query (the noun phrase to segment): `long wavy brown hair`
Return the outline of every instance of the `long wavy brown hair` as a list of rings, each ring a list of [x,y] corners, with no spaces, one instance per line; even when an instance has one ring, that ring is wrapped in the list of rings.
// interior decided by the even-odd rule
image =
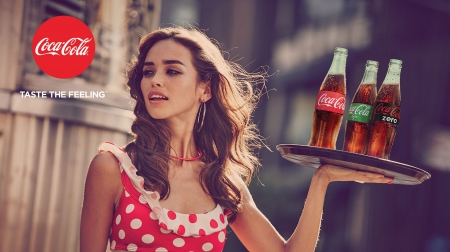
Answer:
[[[152,118],[147,111],[140,85],[143,75],[143,67],[147,54],[154,44],[162,40],[172,40],[188,48],[192,54],[193,64],[197,71],[199,81],[210,82],[212,98],[206,102],[207,108],[203,126],[198,133],[198,123],[194,126],[194,138],[196,146],[203,151],[202,160],[205,164],[200,175],[200,182],[203,188],[213,199],[216,203],[232,212],[228,217],[229,222],[234,221],[240,208],[242,199],[239,179],[244,181],[248,185],[254,173],[260,165],[259,161],[254,151],[264,145],[264,140],[260,136],[257,128],[251,119],[251,115],[259,99],[266,81],[266,75],[264,71],[249,73],[244,70],[239,64],[225,60],[216,42],[197,29],[187,29],[180,27],[172,27],[157,30],[142,38],[139,45],[138,56],[133,59],[127,72],[128,81],[127,85],[132,98],[136,100],[134,111],[136,117],[131,128],[134,139],[125,148],[131,155],[140,176],[145,177],[145,187],[154,190],[159,190],[162,198],[166,198],[170,191],[168,176],[170,141],[170,133],[164,121]]]

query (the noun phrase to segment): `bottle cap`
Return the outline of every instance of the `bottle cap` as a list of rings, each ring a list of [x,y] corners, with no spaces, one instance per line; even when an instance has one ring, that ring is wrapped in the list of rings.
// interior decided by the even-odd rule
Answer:
[[[334,54],[347,55],[348,55],[348,50],[345,48],[336,47],[334,53]]]
[[[389,66],[394,65],[398,65],[399,68],[403,67],[402,66],[402,61],[397,59],[390,59]]]
[[[370,60],[367,60],[366,67],[372,66],[376,68],[380,67],[379,66],[379,62]]]

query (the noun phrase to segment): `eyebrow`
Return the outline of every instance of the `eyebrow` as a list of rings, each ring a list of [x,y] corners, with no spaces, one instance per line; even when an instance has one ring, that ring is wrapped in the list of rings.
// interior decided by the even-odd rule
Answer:
[[[165,65],[178,64],[185,66],[184,65],[181,61],[175,60],[163,60],[163,64]],[[151,61],[149,62],[144,62],[144,66],[153,66],[155,65],[153,61],[152,63]]]

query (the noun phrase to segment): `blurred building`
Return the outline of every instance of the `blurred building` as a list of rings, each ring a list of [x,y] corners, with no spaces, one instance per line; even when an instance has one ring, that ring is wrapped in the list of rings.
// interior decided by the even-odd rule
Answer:
[[[119,144],[125,144],[130,137],[129,132],[133,117],[131,104],[126,91],[124,74],[127,63],[136,52],[140,37],[159,26],[161,0],[19,0],[15,1],[1,0],[0,5],[0,148],[0,220],[0,251],[21,251],[26,252],[37,251],[79,251],[79,226],[84,182],[90,161],[96,154],[96,146],[103,141],[113,141]],[[68,15],[78,18],[88,25],[94,36],[96,43],[95,57],[90,67],[79,76],[71,79],[55,79],[44,74],[36,65],[32,55],[31,42],[37,28],[46,20],[58,15]],[[106,91],[106,97],[102,99],[62,99],[22,98],[19,91]]]

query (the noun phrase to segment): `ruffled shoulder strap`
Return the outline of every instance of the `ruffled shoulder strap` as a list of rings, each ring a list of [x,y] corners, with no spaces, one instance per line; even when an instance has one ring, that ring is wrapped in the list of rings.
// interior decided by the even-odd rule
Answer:
[[[160,196],[158,192],[154,191],[149,191],[144,189],[144,177],[137,175],[137,168],[133,165],[131,160],[128,155],[124,149],[119,147],[111,142],[102,142],[98,147],[98,151],[101,152],[109,151],[116,157],[119,162],[121,174],[124,171],[129,178],[134,188],[141,194],[140,201],[146,201],[150,207],[155,214],[158,218],[162,211],[162,208],[159,202]]]

